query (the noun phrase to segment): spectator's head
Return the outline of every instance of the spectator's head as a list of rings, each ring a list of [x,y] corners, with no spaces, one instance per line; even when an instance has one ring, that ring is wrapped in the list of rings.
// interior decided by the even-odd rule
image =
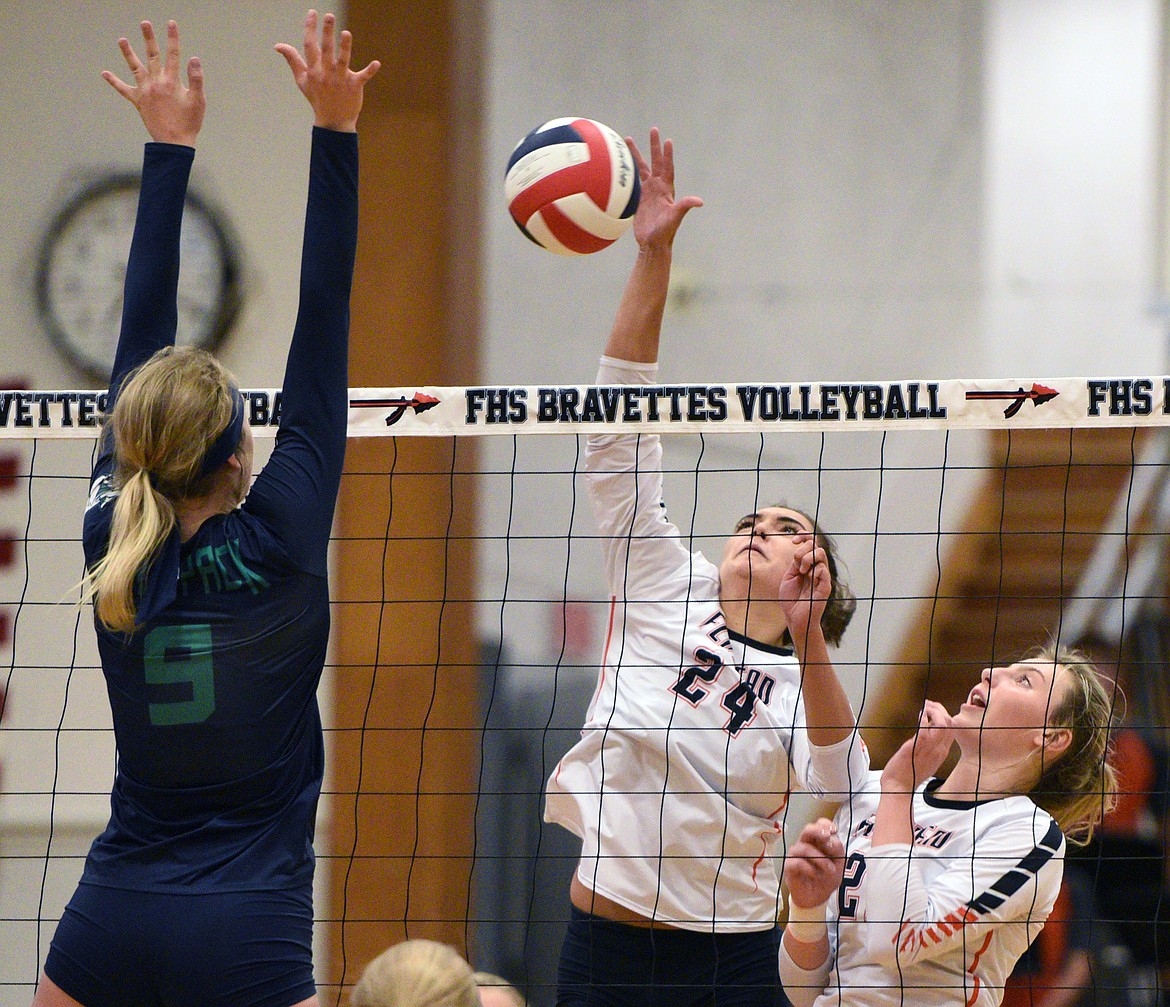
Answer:
[[[478,987],[481,1007],[526,1007],[526,1000],[514,986],[500,976],[485,972],[476,972],[474,977]]]
[[[451,946],[430,940],[414,939],[395,945],[383,952],[369,964],[352,992],[350,1002],[353,1007],[479,1007],[480,1002],[475,979],[471,967]]]

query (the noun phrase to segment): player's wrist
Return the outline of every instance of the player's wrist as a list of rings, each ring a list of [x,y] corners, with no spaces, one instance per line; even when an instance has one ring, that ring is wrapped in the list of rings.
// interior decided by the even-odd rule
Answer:
[[[802,907],[795,903],[789,893],[788,902],[788,919],[785,930],[801,943],[814,944],[827,936],[826,908],[828,904],[828,899],[816,906]]]
[[[888,768],[880,776],[881,801],[889,804],[900,803],[909,804],[916,789],[913,776]]]
[[[786,618],[789,635],[794,645],[803,656],[810,648],[815,647],[823,649],[825,645],[823,630],[820,621],[820,614],[815,612],[801,617]],[[822,656],[819,652],[811,656],[812,663],[823,664]]]
[[[672,258],[672,244],[669,240],[665,242],[656,237],[638,244],[638,258],[647,263],[664,263],[669,264]]]

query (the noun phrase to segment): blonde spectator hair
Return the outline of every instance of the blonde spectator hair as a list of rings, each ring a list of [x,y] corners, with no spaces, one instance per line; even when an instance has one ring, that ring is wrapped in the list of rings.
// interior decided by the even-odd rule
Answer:
[[[490,989],[499,993],[514,1007],[526,1007],[525,999],[516,988],[503,977],[488,972],[476,971],[474,976],[477,986],[483,989]]]
[[[479,1007],[478,990],[471,966],[450,946],[430,940],[412,939],[393,946],[383,952],[368,965],[352,992],[350,1000],[351,1007]]]
[[[177,523],[175,500],[203,495],[210,490],[215,473],[201,473],[208,446],[227,428],[233,417],[233,381],[228,371],[209,353],[191,347],[167,348],[161,350],[127,376],[110,417],[116,462],[114,478],[117,495],[107,550],[103,558],[86,573],[85,597],[94,601],[97,616],[109,630],[130,633],[136,628],[135,581],[140,571],[150,563]]]
[[[1058,664],[1068,672],[1069,680],[1061,701],[1050,709],[1047,720],[1049,726],[1069,729],[1072,737],[1068,748],[1054,759],[1042,761],[1040,778],[1029,794],[1036,804],[1052,815],[1070,843],[1082,846],[1089,841],[1096,826],[1116,802],[1117,772],[1111,763],[1112,747],[1111,738],[1115,725],[1115,705],[1113,693],[1085,652],[1078,649],[1047,645],[1032,652],[1026,659]]]

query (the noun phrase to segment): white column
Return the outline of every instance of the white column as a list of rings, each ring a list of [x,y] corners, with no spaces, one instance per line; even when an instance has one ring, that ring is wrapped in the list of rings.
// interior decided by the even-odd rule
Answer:
[[[1157,312],[1160,131],[1160,0],[988,0],[986,58],[985,365],[998,376],[1056,376],[1159,373],[1166,367],[1165,324]]]

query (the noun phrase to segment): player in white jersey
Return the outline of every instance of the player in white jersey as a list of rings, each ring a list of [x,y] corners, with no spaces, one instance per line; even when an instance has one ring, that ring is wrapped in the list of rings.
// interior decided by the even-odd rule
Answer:
[[[779,959],[783,984],[794,1005],[882,1007],[907,1004],[993,1007],[1001,1002],[1006,978],[1050,914],[1061,884],[1066,833],[1071,841],[1085,842],[1117,786],[1107,758],[1112,701],[1094,668],[1078,652],[1047,648],[1011,666],[987,669],[953,718],[939,703],[926,702],[918,731],[830,821],[824,818],[806,827],[785,864],[790,914]],[[956,743],[961,757],[945,780],[930,778]]]
[[[611,604],[604,656],[581,739],[556,767],[549,782],[545,817],[582,837],[584,849],[569,893],[575,909],[561,957],[558,1004],[762,1005],[782,1002],[775,969],[779,884],[775,862],[789,790],[798,786],[841,801],[864,780],[869,763],[847,698],[828,659],[826,641],[837,643],[854,608],[853,597],[837,577],[831,542],[804,513],[785,507],[762,507],[740,520],[718,566],[688,549],[664,511],[660,438],[653,434],[590,437],[586,458],[587,483],[602,543]],[[634,227],[640,250],[602,360],[598,383],[655,385],[658,336],[669,277],[672,240],[682,218],[699,199],[674,199],[672,147],[652,130],[649,166],[631,143],[643,187]]]

